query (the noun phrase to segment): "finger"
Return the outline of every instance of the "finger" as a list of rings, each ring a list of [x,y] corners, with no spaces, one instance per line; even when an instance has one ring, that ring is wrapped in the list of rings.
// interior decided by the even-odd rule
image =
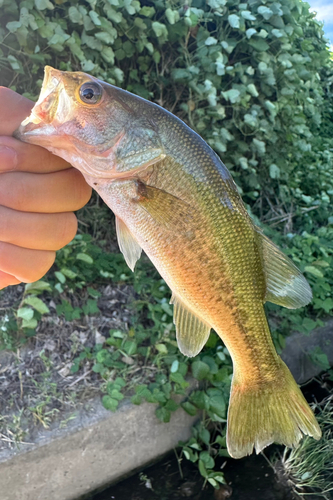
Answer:
[[[70,212],[52,214],[21,212],[0,206],[0,241],[13,244],[24,248],[46,250],[58,250],[70,242],[75,236],[77,229],[77,220],[74,214]]]
[[[0,270],[5,273],[10,274],[20,281],[27,283],[36,281],[43,277],[52,265],[55,259],[55,251],[39,250],[34,250],[23,248],[8,243],[0,242]]]
[[[6,136],[0,136],[0,172],[13,170],[20,171],[37,172],[44,173],[53,172],[70,168],[70,164],[61,158],[52,154],[44,148],[37,146],[24,143],[12,137]]]
[[[19,280],[13,276],[8,274],[1,271],[0,272],[0,290],[1,290],[6,287],[11,285],[15,285],[20,283],[20,280]]]
[[[1,205],[17,210],[25,212],[34,212],[53,213],[74,211],[79,209],[89,201],[91,194],[91,189],[85,181],[81,173],[73,168],[63,171],[45,174],[26,173],[14,172],[3,173],[0,178],[0,201]]]
[[[4,118],[0,120],[0,135],[12,135],[13,133],[24,119],[29,116],[34,103],[28,99],[5,87],[0,87],[1,116]]]

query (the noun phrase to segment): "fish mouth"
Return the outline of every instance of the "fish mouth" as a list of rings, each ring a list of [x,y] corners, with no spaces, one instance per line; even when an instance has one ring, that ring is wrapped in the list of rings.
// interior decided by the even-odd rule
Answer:
[[[50,136],[52,136],[54,143],[54,138],[57,134],[57,130],[61,124],[65,121],[70,111],[70,106],[69,99],[66,93],[61,77],[61,72],[49,66],[46,65],[42,87],[38,100],[31,111],[31,114],[25,119],[14,133],[14,137],[26,142],[34,143],[38,136],[38,145],[45,146],[50,143]]]

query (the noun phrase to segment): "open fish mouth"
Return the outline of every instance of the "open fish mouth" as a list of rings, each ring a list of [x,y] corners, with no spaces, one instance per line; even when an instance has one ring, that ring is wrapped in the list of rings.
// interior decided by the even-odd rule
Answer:
[[[61,77],[61,72],[54,69],[46,65],[45,70],[44,78],[40,95],[30,114],[22,123],[14,135],[19,139],[24,138],[25,142],[29,142],[29,137],[45,136],[40,139],[45,144],[50,141],[45,138],[51,136],[53,137],[57,135],[59,128],[67,119],[71,110],[71,103],[63,84]]]

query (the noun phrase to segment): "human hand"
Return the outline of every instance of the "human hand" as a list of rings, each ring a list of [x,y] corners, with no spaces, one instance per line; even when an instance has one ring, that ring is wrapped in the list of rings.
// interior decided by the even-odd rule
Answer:
[[[41,278],[52,265],[55,259],[55,251],[63,247],[73,239],[77,230],[77,220],[73,212],[86,204],[91,197],[91,189],[85,181],[80,172],[73,168],[66,162],[43,148],[18,141],[11,136],[19,125],[30,113],[33,103],[9,89],[0,86],[0,253],[0,289],[22,282],[33,282]]]

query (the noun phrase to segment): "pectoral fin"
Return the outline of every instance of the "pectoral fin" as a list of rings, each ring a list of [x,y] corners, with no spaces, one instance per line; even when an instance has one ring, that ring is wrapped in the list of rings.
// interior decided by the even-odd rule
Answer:
[[[200,319],[180,301],[181,300],[173,295],[171,299],[170,303],[174,305],[174,322],[176,326],[177,340],[179,349],[185,356],[192,357],[196,356],[201,351],[208,339],[211,327]]]
[[[285,307],[291,309],[302,307],[308,304],[312,299],[312,291],[307,281],[303,275],[293,263],[275,244],[259,232],[264,266],[264,270],[266,278],[266,291],[265,300]]]
[[[171,230],[185,231],[189,229],[195,214],[195,212],[191,206],[186,202],[163,190],[147,185],[140,181],[137,181],[138,201],[142,207],[155,221]]]
[[[116,217],[116,229],[118,242],[120,249],[124,256],[126,263],[133,272],[136,262],[140,258],[142,249],[141,248],[124,222],[120,218]]]

